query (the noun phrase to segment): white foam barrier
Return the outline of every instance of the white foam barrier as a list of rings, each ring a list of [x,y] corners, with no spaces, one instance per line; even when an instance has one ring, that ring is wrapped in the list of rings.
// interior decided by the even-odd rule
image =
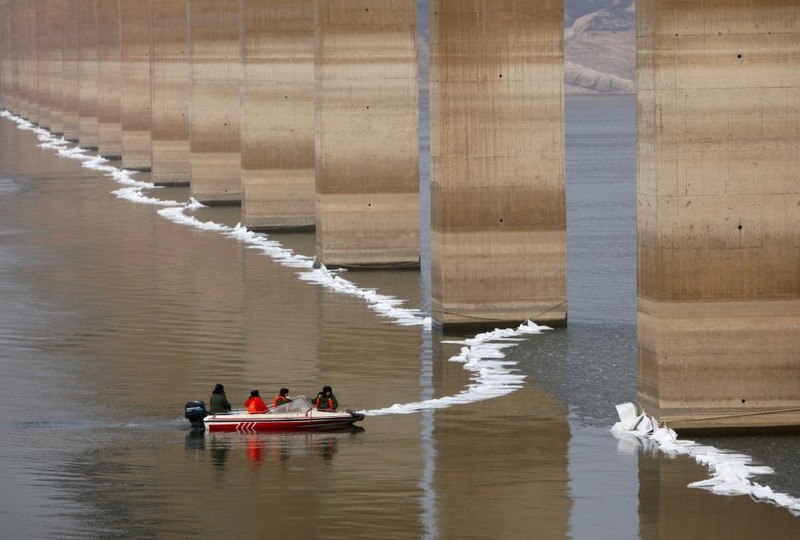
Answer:
[[[552,328],[537,325],[530,320],[515,329],[497,329],[491,332],[479,334],[473,338],[459,341],[443,341],[443,343],[451,343],[464,345],[458,355],[451,357],[448,361],[463,363],[465,369],[471,373],[471,384],[458,394],[416,402],[403,404],[396,404],[386,408],[361,411],[371,416],[378,416],[388,414],[409,414],[424,410],[447,408],[453,405],[471,403],[494,398],[509,394],[522,387],[526,377],[518,372],[516,361],[504,360],[502,349],[514,346],[517,337],[542,333]]]
[[[769,503],[787,509],[795,516],[800,516],[800,500],[783,493],[776,493],[770,487],[760,485],[750,479],[755,476],[774,474],[773,468],[753,464],[751,457],[743,454],[730,452],[706,445],[702,445],[690,440],[679,439],[674,431],[665,425],[660,425],[657,420],[643,412],[639,412],[633,403],[626,403],[615,406],[620,420],[611,429],[612,434],[619,439],[635,439],[644,446],[654,446],[667,455],[688,455],[710,470],[712,476],[705,480],[689,483],[688,487],[708,490],[715,494],[728,496],[747,495],[756,501]]]

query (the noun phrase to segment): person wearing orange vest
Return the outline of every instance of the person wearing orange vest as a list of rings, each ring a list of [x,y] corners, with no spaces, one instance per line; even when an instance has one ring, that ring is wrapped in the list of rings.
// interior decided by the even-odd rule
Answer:
[[[338,400],[332,392],[332,388],[326,384],[316,397],[314,404],[317,409],[323,411],[335,411],[338,407]]]
[[[268,412],[268,407],[260,396],[258,390],[251,390],[250,396],[244,404],[250,414],[255,414]]]
[[[273,409],[281,405],[292,401],[287,395],[290,389],[285,388],[281,388],[279,394],[274,398],[273,403]]]

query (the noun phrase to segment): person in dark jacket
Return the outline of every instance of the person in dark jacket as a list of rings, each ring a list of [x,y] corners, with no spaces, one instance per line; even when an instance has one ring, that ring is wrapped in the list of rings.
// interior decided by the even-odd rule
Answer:
[[[285,388],[281,388],[278,395],[274,398],[273,403],[273,409],[281,405],[292,401],[288,396],[289,389]]]
[[[224,385],[217,383],[212,393],[209,402],[209,414],[214,414],[228,412],[232,409],[224,391]]]
[[[335,411],[338,407],[338,401],[334,394],[333,394],[331,386],[325,385],[318,394],[314,402],[315,407],[319,410],[324,411]]]
[[[268,407],[260,396],[259,391],[257,390],[252,390],[249,397],[244,404],[250,414],[256,414],[268,412]]]

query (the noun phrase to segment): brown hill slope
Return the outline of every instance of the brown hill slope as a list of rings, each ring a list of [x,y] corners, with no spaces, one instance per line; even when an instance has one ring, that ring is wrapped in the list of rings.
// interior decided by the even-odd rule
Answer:
[[[606,4],[614,5],[577,17],[565,31],[565,79],[568,93],[635,93],[635,14],[633,1],[619,2],[606,0]]]

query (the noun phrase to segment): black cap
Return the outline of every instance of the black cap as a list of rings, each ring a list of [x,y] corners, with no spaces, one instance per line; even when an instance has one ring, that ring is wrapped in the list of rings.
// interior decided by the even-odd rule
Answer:
[[[282,395],[288,394],[289,390],[288,388],[281,388],[279,393]]]
[[[250,392],[250,396],[253,397],[258,397],[259,395],[259,391],[257,390],[253,390]]]

